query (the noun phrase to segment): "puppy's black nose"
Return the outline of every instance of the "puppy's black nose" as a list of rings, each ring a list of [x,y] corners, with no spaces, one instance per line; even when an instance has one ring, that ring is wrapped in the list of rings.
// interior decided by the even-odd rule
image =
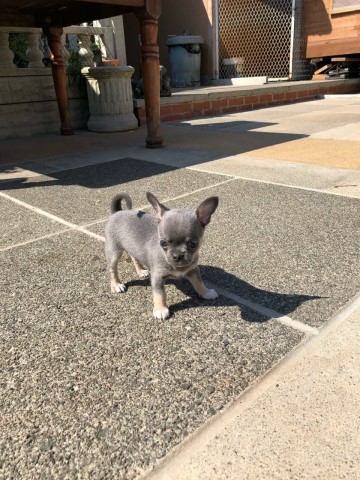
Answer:
[[[184,257],[184,253],[173,253],[172,256],[174,261],[176,262],[180,262]]]

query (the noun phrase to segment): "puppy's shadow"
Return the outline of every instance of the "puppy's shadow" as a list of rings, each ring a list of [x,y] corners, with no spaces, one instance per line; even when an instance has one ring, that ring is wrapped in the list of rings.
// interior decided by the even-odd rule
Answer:
[[[296,294],[278,293],[260,289],[230,273],[220,268],[209,266],[200,266],[200,271],[205,285],[211,282],[215,287],[218,286],[242,298],[272,310],[282,315],[288,315],[295,311],[299,306],[305,302],[322,298],[323,297],[300,294]],[[185,279],[173,282],[183,293],[191,297],[170,307],[174,312],[196,307],[202,305],[213,305],[214,307],[235,306],[239,307],[243,319],[250,322],[263,322],[269,320],[269,317],[251,310],[248,306],[243,306],[234,300],[228,298],[221,295],[216,300],[210,301],[205,300],[198,297],[190,283]]]

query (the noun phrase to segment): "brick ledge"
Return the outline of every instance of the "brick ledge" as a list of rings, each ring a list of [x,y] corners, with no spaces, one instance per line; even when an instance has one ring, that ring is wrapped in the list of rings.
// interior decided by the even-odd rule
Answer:
[[[356,93],[360,92],[360,78],[355,79],[348,79],[308,81],[273,83],[259,86],[216,86],[187,89],[175,90],[171,97],[161,97],[160,113],[161,121],[175,121],[197,117],[209,116],[267,107],[296,102],[313,100],[324,94],[335,94]],[[136,99],[134,103],[134,111],[140,125],[146,123],[144,99]]]

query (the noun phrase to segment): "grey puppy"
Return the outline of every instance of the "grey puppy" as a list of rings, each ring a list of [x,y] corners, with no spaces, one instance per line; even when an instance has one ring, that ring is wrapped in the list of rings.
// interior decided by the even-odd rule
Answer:
[[[147,192],[147,198],[156,212],[156,216],[142,211],[132,211],[132,201],[128,194],[122,193],[114,197],[111,204],[111,216],[105,228],[105,251],[110,274],[112,292],[124,292],[127,288],[120,281],[118,273],[118,262],[121,256],[125,252],[129,254],[141,279],[150,275],[154,304],[153,314],[155,318],[162,319],[168,318],[170,314],[167,304],[164,285],[167,279],[185,277],[190,281],[196,291],[202,298],[210,300],[218,297],[217,292],[206,287],[202,281],[198,267],[198,252],[202,242],[204,231],[218,205],[218,197],[211,197],[202,202],[196,210],[186,209],[170,209],[160,203],[153,194]],[[128,210],[122,210],[121,204],[124,199]]]

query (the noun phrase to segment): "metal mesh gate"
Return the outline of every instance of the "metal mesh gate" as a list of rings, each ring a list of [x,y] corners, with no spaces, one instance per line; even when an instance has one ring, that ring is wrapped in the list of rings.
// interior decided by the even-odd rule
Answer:
[[[266,76],[270,78],[288,78],[294,66],[292,63],[294,55],[299,61],[301,45],[301,30],[294,23],[292,28],[292,0],[218,0],[219,67],[219,78]],[[293,49],[293,55],[289,52]],[[292,31],[294,34],[292,42]]]

